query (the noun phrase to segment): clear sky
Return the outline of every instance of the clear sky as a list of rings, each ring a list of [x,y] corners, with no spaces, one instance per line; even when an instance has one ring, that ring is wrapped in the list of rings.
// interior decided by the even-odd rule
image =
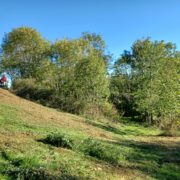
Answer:
[[[102,36],[106,42],[108,50],[115,55],[115,57],[119,56],[123,51],[125,49],[129,50],[133,42],[139,38],[151,37],[154,40],[161,40],[170,41],[176,44],[179,50],[180,46],[180,0],[0,0],[0,40],[2,40],[4,34],[10,31],[14,28],[22,26],[29,26],[38,30],[44,38],[54,41],[63,37],[76,38],[80,36],[82,32],[95,32],[102,35]]]

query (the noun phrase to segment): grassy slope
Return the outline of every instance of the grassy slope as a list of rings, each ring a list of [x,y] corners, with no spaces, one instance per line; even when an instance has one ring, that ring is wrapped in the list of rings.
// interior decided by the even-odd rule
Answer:
[[[180,178],[180,137],[161,137],[157,135],[161,133],[158,129],[145,127],[136,124],[114,123],[110,123],[105,120],[94,121],[86,119],[66,113],[59,112],[56,110],[42,106],[32,102],[19,98],[5,90],[0,89],[0,179],[14,179],[19,171],[28,171],[36,170],[45,172],[49,179],[55,179],[54,177],[61,179],[148,179],[176,179]],[[92,137],[102,143],[108,148],[107,153],[107,157],[117,157],[118,161],[115,164],[106,159],[97,158],[86,155],[80,151],[54,147],[50,145],[44,144],[40,140],[52,132],[64,133],[76,140],[77,146],[81,144],[83,139]]]

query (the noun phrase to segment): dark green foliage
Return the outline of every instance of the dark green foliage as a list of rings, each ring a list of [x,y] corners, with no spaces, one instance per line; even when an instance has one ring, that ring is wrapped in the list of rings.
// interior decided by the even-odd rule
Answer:
[[[101,112],[103,113],[103,116],[110,120],[115,121],[113,122],[118,122],[120,118],[120,115],[113,103],[106,102],[102,104],[100,108],[101,108]]]
[[[62,110],[78,114],[88,114],[94,115],[99,113],[101,105],[106,102],[109,95],[108,80],[106,76],[107,74],[107,63],[105,58],[104,49],[104,43],[100,36],[93,34],[84,34],[81,38],[73,40],[59,40],[52,45],[52,51],[54,62],[56,66],[54,75],[55,83],[53,86],[55,92],[53,96],[55,102],[59,107]]]
[[[3,166],[5,168],[1,169],[0,167],[0,173],[6,174],[7,175],[11,178],[13,179],[32,180],[37,180],[35,179],[44,180],[52,180],[57,179],[51,175],[47,173],[45,169],[41,167],[30,167],[36,165],[32,163],[33,161],[33,159],[26,159],[18,157],[14,157],[14,155],[12,154],[10,154],[4,151],[2,151],[0,155],[1,158],[5,160],[6,164],[5,162]],[[8,163],[6,162],[9,162],[9,166],[5,165]],[[28,164],[26,165],[25,165],[27,162],[28,160]],[[0,165],[2,165],[1,163]]]
[[[46,138],[42,140],[44,143],[50,144],[57,147],[61,147],[65,148],[72,149],[73,145],[73,140],[67,135],[56,133],[51,133],[53,134],[49,134]]]
[[[76,151],[84,153],[86,155],[97,158],[97,159],[105,161],[111,164],[113,164],[118,165],[122,159],[123,156],[121,155],[120,150],[121,149],[111,149],[114,147],[110,145],[102,142],[99,140],[94,139],[90,138],[84,139],[85,140],[76,139],[76,144],[75,142],[70,136],[66,134],[53,133],[49,135],[44,139],[39,141],[49,144],[53,146],[66,148],[75,150]]]
[[[36,84],[36,80],[34,79],[18,79],[14,81],[12,87],[13,85],[13,91],[14,91],[16,95],[29,99],[35,99],[35,93],[36,93],[38,88]]]
[[[116,73],[116,69],[115,70],[115,74],[112,74],[111,78],[110,79],[110,95],[109,99],[111,103],[112,102],[117,109],[121,115],[128,117],[132,117],[138,114],[139,113],[135,110],[134,103],[135,103],[134,100],[132,93],[132,83],[130,79],[127,74],[121,74],[117,72]],[[115,63],[115,68],[117,66]]]
[[[61,163],[60,169],[61,169],[59,173],[51,174],[49,171],[49,169],[45,168],[35,161],[34,161],[33,157],[16,157],[14,153],[13,154],[9,154],[8,152],[3,151],[1,152],[0,153],[0,175],[4,175],[4,176],[8,177],[8,179],[12,180],[16,179],[21,180],[67,180],[89,179],[88,177],[82,177],[75,175],[73,175],[70,169],[65,165],[62,165]],[[4,160],[2,164],[2,159]]]
[[[175,116],[175,119],[171,118],[166,119],[162,119],[165,120],[160,122],[160,126],[163,131],[164,132],[160,135],[163,136],[171,136],[169,137],[173,136],[171,137],[179,136],[180,128],[180,121],[179,117],[176,118]]]
[[[36,179],[41,180],[57,180],[58,178],[47,173],[44,169],[40,168],[39,169],[37,168],[24,168],[12,167],[14,168],[10,168],[6,171],[6,175],[7,174],[14,179],[27,180],[38,180]]]
[[[55,176],[50,174],[47,170],[42,167],[35,167],[35,164],[33,164],[33,160],[24,158],[20,158],[16,157],[16,158],[4,151],[2,151],[0,155],[5,161],[6,159],[6,163],[2,164],[0,163],[4,168],[0,169],[0,173],[7,175],[10,179],[29,180],[52,180],[61,179],[61,177]],[[9,166],[8,164],[7,162],[9,162]],[[62,175],[64,176],[63,173]],[[26,161],[30,161],[28,162]]]
[[[154,42],[149,39],[139,40],[134,43],[130,52],[126,51],[124,53],[119,60],[116,61],[115,65],[115,69],[113,75],[111,79],[111,100],[116,106],[120,110],[125,110],[125,115],[130,116],[138,115],[142,120],[147,122],[150,124],[156,124],[160,126],[167,131],[172,131],[177,125],[179,113],[178,107],[179,105],[178,93],[179,85],[178,81],[179,77],[178,72],[179,67],[178,63],[180,59],[175,46],[171,43],[166,43],[163,41],[154,41]]]
[[[52,100],[53,90],[49,88],[43,87],[41,87],[37,81],[34,79],[30,78],[28,79],[18,79],[14,81],[12,87],[13,85],[13,92],[17,95],[24,98],[36,101],[42,104],[50,106],[54,106],[51,104],[53,104]]]
[[[106,162],[117,165],[120,164],[121,157],[122,157],[120,153],[122,153],[117,149],[112,149],[114,148],[110,145],[108,145],[97,140],[90,138],[86,139],[85,139],[81,145],[81,146],[80,150],[85,154],[96,158],[100,160],[106,161]]]
[[[20,27],[13,30],[5,36],[2,46],[3,55],[0,61],[3,67],[11,76],[13,80],[13,91],[18,95],[25,98],[33,100],[46,105],[60,109],[64,111],[79,114],[85,114],[91,116],[96,116],[103,115],[102,107],[107,101],[109,94],[109,83],[107,77],[107,68],[109,57],[105,53],[105,43],[100,35],[87,33],[83,33],[81,38],[70,40],[69,39],[57,40],[54,44],[50,45],[47,41],[43,39],[39,33],[35,29],[26,27]]]
[[[93,56],[86,59],[82,59],[77,65],[75,69],[75,74],[76,90],[77,102],[81,105],[81,109],[79,109],[79,112],[91,115],[100,113],[100,108],[106,101],[109,95],[108,83],[108,79],[106,77],[106,69],[105,64],[103,59],[98,57]]]

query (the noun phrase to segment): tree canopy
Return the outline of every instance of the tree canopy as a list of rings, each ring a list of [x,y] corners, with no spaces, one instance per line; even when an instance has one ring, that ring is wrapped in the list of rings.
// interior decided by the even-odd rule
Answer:
[[[37,75],[37,70],[41,68],[43,61],[46,60],[49,52],[49,43],[41,37],[40,33],[38,33],[35,29],[27,27],[21,27],[19,28],[13,29],[10,33],[6,34],[3,40],[2,46],[3,52],[3,66],[8,70],[12,72],[14,72],[10,74],[16,75],[22,78],[32,77],[36,77]]]
[[[116,61],[115,67],[115,71],[114,76],[112,81],[114,82],[116,80],[117,82],[122,81],[122,79],[126,79],[122,82],[118,83],[115,85],[121,93],[121,96],[126,96],[131,99],[133,104],[133,108],[137,113],[141,114],[141,117],[151,123],[161,123],[166,120],[168,122],[172,120],[177,118],[179,112],[178,111],[179,101],[178,97],[179,77],[178,71],[179,58],[178,53],[174,44],[170,43],[166,43],[163,41],[152,41],[148,38],[149,39],[139,40],[134,43],[130,52],[125,51],[121,58]],[[129,74],[125,73],[125,69],[129,69]],[[127,84],[130,89],[128,92]],[[125,91],[122,90],[125,85]],[[118,84],[122,84],[122,85],[118,87]],[[118,81],[116,79],[120,79]]]

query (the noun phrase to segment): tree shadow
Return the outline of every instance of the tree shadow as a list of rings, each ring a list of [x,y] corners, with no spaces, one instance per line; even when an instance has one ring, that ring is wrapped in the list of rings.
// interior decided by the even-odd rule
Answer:
[[[122,135],[126,135],[127,133],[116,128],[112,126],[107,124],[107,125],[100,124],[96,122],[90,121],[86,121],[86,123],[95,127],[100,128],[107,131],[117,134]]]
[[[148,136],[146,135],[139,130],[137,128],[133,130],[131,129],[123,129],[125,130],[119,129],[117,128],[108,124],[102,124],[92,121],[88,120],[87,122],[86,120],[86,123],[95,127],[100,128],[109,132],[111,132],[115,134],[122,135],[128,135],[143,136]],[[152,136],[154,136],[153,134]]]
[[[124,140],[126,141],[115,142],[105,141],[108,143],[112,144],[116,146],[127,147],[133,150],[131,152],[126,154],[126,160],[131,163],[130,164],[127,168],[134,170],[139,170],[148,175],[154,178],[162,180],[179,180],[180,178],[180,143],[178,143],[168,146],[163,145],[149,142],[139,142],[131,140]]]

